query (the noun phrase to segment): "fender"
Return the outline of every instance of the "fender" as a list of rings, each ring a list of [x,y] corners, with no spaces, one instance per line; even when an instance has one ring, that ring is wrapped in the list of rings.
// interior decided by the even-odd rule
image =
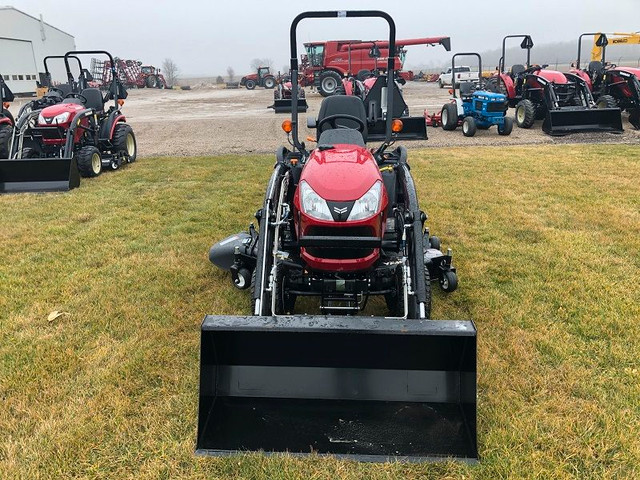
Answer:
[[[10,118],[6,117],[0,117],[0,125],[8,124],[9,126],[13,126],[13,123]]]
[[[507,94],[507,98],[512,99],[510,98],[515,98],[516,95],[515,86],[512,79],[508,74],[502,73],[500,75],[500,79],[504,84],[506,88]]]
[[[593,91],[593,86],[592,81],[590,77],[586,72],[582,70],[572,69],[569,73],[578,77],[582,80],[583,80],[589,90],[589,91]]]
[[[126,122],[126,117],[118,110],[111,113],[107,119],[102,125],[100,129],[100,134],[99,136],[101,141],[109,141],[112,139],[115,128],[118,123],[122,122]]]
[[[0,119],[0,124],[4,123],[8,123],[13,126],[15,122],[14,118],[9,110],[3,109],[1,110]]]

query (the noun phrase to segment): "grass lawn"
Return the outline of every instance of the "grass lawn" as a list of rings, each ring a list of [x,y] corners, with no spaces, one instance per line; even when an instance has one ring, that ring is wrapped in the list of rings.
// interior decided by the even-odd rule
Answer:
[[[481,461],[476,467],[457,464],[362,464],[329,458],[250,455],[214,459],[194,457],[198,391],[199,324],[204,314],[248,314],[249,297],[207,261],[209,245],[247,226],[261,202],[274,159],[269,156],[169,159],[143,159],[124,170],[83,181],[81,188],[65,194],[5,195],[0,198],[0,478],[130,478],[419,479],[442,478],[489,479],[524,478],[640,479],[640,151],[637,146],[568,146],[438,149],[410,152],[410,161],[431,231],[453,250],[461,287],[448,297],[436,289],[432,318],[474,320],[478,328],[478,426]],[[48,315],[55,310],[67,313],[49,322]]]

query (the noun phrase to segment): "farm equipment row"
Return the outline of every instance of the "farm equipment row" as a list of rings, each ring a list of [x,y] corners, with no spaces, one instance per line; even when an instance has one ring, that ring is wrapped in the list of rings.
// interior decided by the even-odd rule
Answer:
[[[105,94],[95,87],[89,87],[88,71],[84,69],[78,55],[101,54],[110,58],[111,65],[115,65],[110,54],[104,51],[76,51],[60,56],[45,57],[45,69],[48,73],[47,62],[54,58],[63,59],[66,67],[68,83],[57,86],[51,86],[43,98],[29,102],[22,107],[15,122],[11,119],[9,130],[3,129],[0,135],[3,140],[0,161],[0,192],[66,191],[79,186],[80,176],[89,177],[99,176],[105,166],[114,170],[123,164],[135,161],[137,154],[136,138],[120,109],[127,95],[126,89],[119,81],[114,66],[110,84]],[[77,60],[80,73],[78,79],[74,78],[68,63],[72,59]],[[10,140],[4,141],[3,135],[7,134]]]
[[[92,58],[91,63],[91,73],[97,85],[101,88],[108,88],[112,83],[114,72],[122,85],[126,88],[156,88],[161,89],[170,88],[160,70],[153,66],[143,65],[142,62],[135,60],[125,60],[117,58],[104,61],[97,58]]]

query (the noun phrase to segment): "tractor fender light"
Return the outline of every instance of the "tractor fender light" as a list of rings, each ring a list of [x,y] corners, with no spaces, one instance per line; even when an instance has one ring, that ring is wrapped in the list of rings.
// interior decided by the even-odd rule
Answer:
[[[313,136],[308,136],[306,139],[307,141],[312,142],[317,142],[316,138],[312,137]]]
[[[3,107],[4,109],[8,109],[10,106],[10,102],[3,102]]]
[[[117,103],[121,108],[124,104],[126,102],[122,99],[118,99]]]
[[[448,93],[452,95],[454,92],[454,90],[453,89],[449,89],[448,92]]]
[[[392,132],[397,133],[401,132],[403,128],[403,122],[399,119],[393,119],[392,124]]]
[[[282,128],[285,133],[290,133],[292,130],[292,125],[293,127],[292,121],[287,119],[282,122]]]

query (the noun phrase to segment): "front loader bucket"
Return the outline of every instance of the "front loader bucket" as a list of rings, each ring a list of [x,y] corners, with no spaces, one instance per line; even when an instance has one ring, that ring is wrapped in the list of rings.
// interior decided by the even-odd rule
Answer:
[[[549,135],[560,136],[576,132],[603,131],[603,132],[620,133],[623,131],[621,114],[620,108],[584,109],[563,108],[548,111],[543,123],[543,131]]]
[[[199,413],[196,453],[206,455],[227,455],[242,451],[287,452],[294,454],[327,454],[367,461],[432,461],[450,458],[472,462],[477,460],[476,423],[476,329],[471,321],[398,320],[372,317],[309,316],[261,317],[207,316],[202,323]]]
[[[398,118],[403,122],[403,129],[398,133],[394,133],[393,138],[397,140],[427,140],[427,135],[426,122],[424,116],[420,117],[402,117]],[[380,119],[373,124],[369,123],[367,137],[368,141],[384,141],[386,137],[386,120]]]
[[[75,158],[31,158],[27,159],[0,159],[0,193],[39,192],[68,191],[79,186],[80,178]]]
[[[274,100],[274,104],[266,108],[273,108],[276,114],[281,113],[292,113],[292,99],[278,99]],[[308,105],[305,98],[299,98],[298,101],[298,112],[306,112],[308,108]]]

